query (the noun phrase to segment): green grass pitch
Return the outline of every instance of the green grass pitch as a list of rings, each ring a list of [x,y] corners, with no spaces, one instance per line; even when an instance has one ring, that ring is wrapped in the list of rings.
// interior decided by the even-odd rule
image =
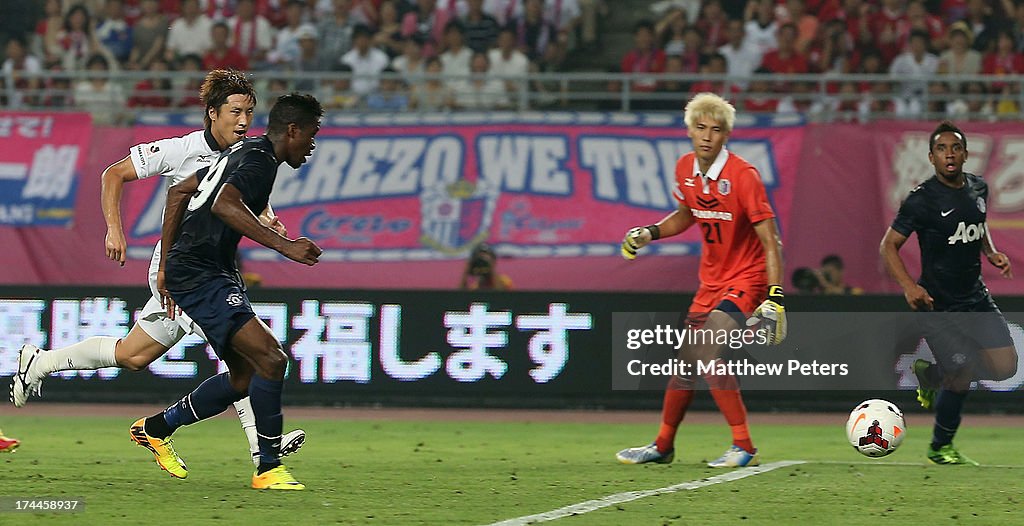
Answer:
[[[307,447],[285,462],[308,488],[306,492],[259,492],[248,488],[252,469],[237,420],[224,417],[179,430],[175,445],[191,470],[188,480],[174,480],[156,466],[148,452],[128,441],[128,426],[136,416],[55,418],[6,413],[1,424],[7,433],[24,441],[19,451],[0,456],[0,497],[83,497],[86,509],[79,514],[0,513],[0,524],[70,523],[83,524],[384,524],[484,524],[544,512],[617,493],[659,488],[722,474],[701,464],[721,453],[730,441],[726,425],[685,424],[680,431],[676,461],[671,465],[624,466],[612,457],[618,449],[643,443],[657,429],[651,425],[307,420],[286,420],[286,430],[298,425],[308,431]],[[833,426],[757,425],[752,430],[765,462],[802,459],[805,463],[698,489],[644,498],[557,520],[551,524],[610,525],[635,524],[877,524],[882,520],[910,524],[1024,524],[1024,429],[966,426],[956,441],[963,451],[989,467],[929,466],[922,456],[931,430],[913,426],[899,451],[879,461],[860,456],[845,443],[842,416]]]

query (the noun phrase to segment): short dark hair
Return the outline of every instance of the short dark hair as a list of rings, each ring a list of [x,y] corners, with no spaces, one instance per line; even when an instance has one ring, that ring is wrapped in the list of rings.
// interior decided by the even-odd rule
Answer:
[[[371,28],[367,25],[363,24],[356,24],[352,30],[352,39],[359,37],[365,37],[370,38],[373,36],[373,32]]]
[[[829,254],[824,257],[821,261],[821,265],[824,266],[831,264],[836,265],[839,269],[843,269],[844,267],[843,261],[839,255],[835,254]]]
[[[234,70],[219,69],[208,72],[200,88],[200,99],[205,106],[204,117],[204,127],[209,128],[212,122],[209,116],[209,109],[212,108],[216,110],[222,105],[226,103],[229,96],[237,94],[244,95],[251,98],[254,105],[257,101],[256,91],[250,79],[240,72]]]
[[[443,33],[447,34],[452,31],[456,31],[460,34],[465,34],[466,29],[463,23],[456,19],[450,21],[445,25]]]
[[[313,127],[323,115],[323,109],[319,101],[313,95],[293,92],[288,94],[279,96],[269,114],[267,130],[267,135],[277,135],[283,133],[292,122],[301,128]]]
[[[17,34],[10,35],[6,42],[7,45],[11,42],[17,42],[22,48],[27,49],[28,45],[26,37],[19,33]]]
[[[926,30],[918,29],[914,29],[909,33],[908,41],[915,39],[915,38],[924,40],[926,44],[930,42],[930,34]]]
[[[956,126],[949,120],[945,120],[939,124],[931,134],[929,141],[929,152],[933,149],[939,135],[948,132],[955,134],[961,141],[962,145],[965,150],[967,149],[967,140],[963,131]]]
[[[105,69],[109,69],[110,65],[107,59],[102,55],[97,53],[89,56],[86,63],[85,68],[90,69],[93,65],[98,64],[103,65]]]
[[[640,20],[634,24],[633,33],[635,34],[641,30],[641,29],[645,29],[654,34],[655,28],[654,23],[649,20]]]

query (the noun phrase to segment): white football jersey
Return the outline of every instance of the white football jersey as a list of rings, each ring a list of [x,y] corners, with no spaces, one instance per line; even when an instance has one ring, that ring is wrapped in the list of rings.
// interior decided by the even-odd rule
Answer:
[[[138,144],[130,149],[130,158],[139,179],[158,175],[170,178],[170,185],[176,184],[201,168],[210,166],[220,153],[219,147],[211,134],[204,130],[198,130],[183,136],[157,140],[153,142]]]
[[[153,142],[139,144],[131,148],[129,156],[139,179],[142,179],[158,175],[169,178],[169,185],[175,184],[194,174],[197,170],[210,166],[220,154],[219,146],[209,131],[198,130],[183,136],[157,140]],[[156,275],[158,271],[161,249],[159,240],[154,248],[149,270],[149,285],[154,298],[160,297],[156,289]],[[166,192],[160,192],[158,199],[166,200]]]

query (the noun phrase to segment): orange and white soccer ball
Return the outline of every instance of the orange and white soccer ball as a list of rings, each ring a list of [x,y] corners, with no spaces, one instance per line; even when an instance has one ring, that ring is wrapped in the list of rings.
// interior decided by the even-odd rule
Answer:
[[[894,404],[885,400],[877,399],[871,399],[858,404],[851,413],[846,425],[846,433],[850,444],[860,453],[869,457],[882,457],[890,454],[896,450],[904,439],[907,430],[902,411]]]

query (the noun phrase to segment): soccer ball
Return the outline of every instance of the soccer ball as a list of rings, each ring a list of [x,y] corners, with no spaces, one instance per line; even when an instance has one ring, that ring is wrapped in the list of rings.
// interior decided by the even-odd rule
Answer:
[[[871,399],[858,404],[851,413],[846,425],[846,432],[849,442],[855,450],[866,456],[875,458],[885,456],[895,451],[903,440],[907,430],[902,412],[895,404],[882,399]]]

